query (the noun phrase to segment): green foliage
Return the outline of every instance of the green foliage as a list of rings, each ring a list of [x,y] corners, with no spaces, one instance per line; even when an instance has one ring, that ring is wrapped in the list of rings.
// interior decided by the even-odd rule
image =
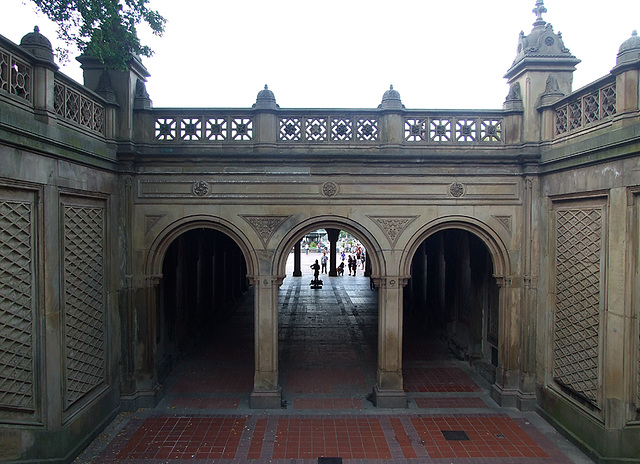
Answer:
[[[133,55],[151,56],[153,52],[149,47],[141,44],[136,31],[137,25],[143,22],[147,24],[155,35],[161,36],[164,31],[165,19],[156,11],[148,8],[149,0],[32,0],[39,10],[58,25],[58,36],[69,46],[75,46],[82,53],[96,58],[111,69],[126,69]],[[63,61],[68,60],[69,51],[65,49],[57,49],[58,57]]]

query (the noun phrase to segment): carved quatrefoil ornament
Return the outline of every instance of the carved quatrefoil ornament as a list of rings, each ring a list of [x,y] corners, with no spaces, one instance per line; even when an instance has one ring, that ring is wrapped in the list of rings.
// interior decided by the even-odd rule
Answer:
[[[197,196],[201,196],[199,197],[205,196],[209,193],[210,189],[209,184],[205,181],[198,181],[194,183],[193,188],[193,193]]]

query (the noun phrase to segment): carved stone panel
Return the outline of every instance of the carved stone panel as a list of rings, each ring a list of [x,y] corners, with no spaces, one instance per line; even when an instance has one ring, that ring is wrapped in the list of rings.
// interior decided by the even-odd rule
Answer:
[[[601,288],[604,262],[602,258],[603,246],[603,208],[599,206],[580,206],[573,205],[566,208],[558,208],[555,212],[556,239],[555,248],[555,258],[556,273],[555,282],[556,292],[553,346],[553,376],[556,382],[575,393],[586,401],[598,406],[601,380],[600,369],[601,323]]]
[[[105,296],[104,292],[105,284],[104,268],[105,254],[105,207],[101,202],[69,199],[62,204],[63,247],[64,301],[63,309],[64,323],[64,390],[65,408],[69,408],[95,388],[105,383]]]
[[[243,219],[249,223],[259,236],[265,248],[276,229],[291,216],[262,216],[240,215]]]
[[[28,192],[21,192],[0,188],[0,410],[31,413],[35,411],[35,338],[36,305],[35,290],[35,226],[34,222],[35,195]]]
[[[409,224],[415,220],[418,216],[392,216],[388,217],[368,216],[371,219],[377,224],[387,237],[392,247],[396,243],[399,237]]]

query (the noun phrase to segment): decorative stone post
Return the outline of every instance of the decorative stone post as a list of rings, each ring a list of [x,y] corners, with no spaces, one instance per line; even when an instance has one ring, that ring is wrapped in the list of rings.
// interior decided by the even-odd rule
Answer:
[[[633,31],[631,38],[628,39],[620,46],[616,61],[616,65],[611,71],[616,77],[616,111],[617,115],[623,115],[626,113],[637,111],[640,107],[640,38],[637,33],[637,31]]]
[[[561,34],[553,31],[553,26],[542,19],[542,14],[546,12],[543,2],[539,0],[534,11],[536,18],[533,29],[527,37],[522,31],[519,37],[517,54],[513,64],[505,76],[511,86],[518,82],[521,94],[523,109],[523,142],[539,142],[541,132],[541,122],[538,108],[540,97],[545,91],[547,80],[550,75],[554,76],[558,85],[558,90],[565,95],[571,93],[574,68],[580,62],[565,46]]]
[[[381,104],[377,107],[382,113],[380,119],[380,140],[382,145],[388,148],[400,147],[404,141],[404,119],[402,112],[404,109],[399,92],[393,89],[392,84],[389,89],[384,93]]]
[[[273,92],[265,85],[263,90],[258,93],[256,103],[252,106],[255,111],[254,120],[254,147],[257,151],[274,149],[277,141],[278,119],[277,114],[278,106]]]
[[[117,116],[113,121],[117,124],[114,131],[114,137],[119,141],[120,153],[133,152],[133,146],[127,148],[127,143],[132,144],[134,139],[135,124],[139,122],[134,120],[134,108],[137,110],[151,107],[151,101],[146,94],[148,104],[141,104],[139,99],[143,92],[144,84],[150,75],[138,57],[132,56],[128,71],[112,70],[105,69],[105,65],[95,58],[85,55],[76,58],[82,65],[85,86],[104,97],[107,95],[114,100]]]
[[[284,278],[267,275],[259,275],[251,278],[252,283],[255,287],[255,363],[254,388],[250,398],[250,407],[256,409],[275,409],[281,407],[281,390],[278,384],[278,292]]]
[[[38,26],[35,26],[34,32],[26,34],[21,40],[20,44],[20,48],[31,54],[35,59],[33,62],[33,100],[35,116],[39,120],[47,124],[55,123],[57,118],[55,112],[54,81],[55,73],[59,67],[54,63],[53,50],[50,42],[44,35],[40,34]]]
[[[402,363],[402,332],[403,310],[403,287],[408,283],[408,277],[402,276],[389,276],[381,279],[375,279],[375,285],[380,288],[379,295],[378,351],[377,382],[373,394],[373,401],[376,406],[382,408],[407,408],[406,394],[403,386]]]

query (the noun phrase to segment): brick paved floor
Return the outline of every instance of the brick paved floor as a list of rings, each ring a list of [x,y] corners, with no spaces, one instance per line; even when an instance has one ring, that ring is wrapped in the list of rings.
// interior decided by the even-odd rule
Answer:
[[[249,294],[239,307],[230,323],[188,357],[164,385],[165,396],[156,408],[121,414],[75,462],[80,463],[195,463],[316,464],[319,457],[336,457],[349,464],[417,463],[586,464],[591,462],[557,433],[536,414],[498,407],[489,397],[489,385],[466,363],[449,358],[441,347],[428,338],[409,340],[405,347],[404,378],[409,408],[398,410],[378,410],[366,399],[374,387],[377,350],[377,291],[370,290],[368,277],[321,277],[326,285],[320,290],[310,290],[310,274],[299,278],[287,277],[279,293],[279,367],[283,398],[283,409],[270,411],[250,410],[248,404],[253,375],[253,297]],[[303,272],[306,259],[318,257],[303,255]]]

